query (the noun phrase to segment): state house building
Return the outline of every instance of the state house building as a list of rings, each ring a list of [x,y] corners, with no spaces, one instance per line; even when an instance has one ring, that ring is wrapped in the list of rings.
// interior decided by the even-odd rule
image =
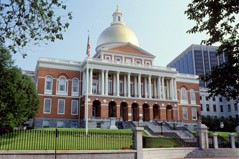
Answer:
[[[129,121],[143,122],[162,121],[169,121],[179,122],[186,126],[191,127],[195,126],[200,114],[199,83],[196,75],[182,74],[178,73],[175,68],[163,67],[154,66],[154,62],[155,56],[140,48],[136,34],[124,24],[122,12],[117,8],[113,15],[113,21],[110,26],[103,31],[99,37],[93,57],[88,59],[88,68],[86,60],[80,61],[64,60],[49,58],[40,58],[37,63],[35,74],[36,78],[37,91],[40,98],[40,105],[38,113],[34,121],[34,127],[85,127],[86,90],[88,90],[88,119],[90,128],[100,127],[109,129],[112,118],[118,123],[126,123]],[[87,79],[86,74],[89,75]]]

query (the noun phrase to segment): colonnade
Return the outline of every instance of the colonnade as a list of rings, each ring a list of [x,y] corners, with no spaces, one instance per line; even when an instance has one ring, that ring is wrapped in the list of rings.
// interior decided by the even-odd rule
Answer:
[[[94,94],[101,95],[121,96],[130,97],[145,98],[149,98],[167,100],[177,100],[176,78],[172,77],[168,77],[151,74],[142,73],[142,74],[138,73],[124,72],[117,71],[101,70],[89,68],[88,77],[88,94],[90,95]],[[82,81],[83,79],[83,96],[86,92],[86,71],[84,71]],[[96,76],[93,75],[96,74]],[[94,84],[94,89],[93,87]]]

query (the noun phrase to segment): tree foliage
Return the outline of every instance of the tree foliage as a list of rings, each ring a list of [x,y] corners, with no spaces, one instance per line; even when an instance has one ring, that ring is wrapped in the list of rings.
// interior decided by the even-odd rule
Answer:
[[[1,87],[0,96],[0,134],[11,130],[15,127],[19,126],[30,119],[31,119],[36,115],[38,108],[39,101],[38,96],[35,89],[35,85],[27,75],[23,75],[20,69],[12,65],[15,63],[11,59],[11,54],[4,47],[0,46],[0,89]]]
[[[4,0],[0,2],[0,43],[5,44],[9,49],[15,53],[18,51],[22,52],[22,49],[25,48],[31,44],[40,44],[43,42],[47,43],[49,41],[53,42],[57,39],[63,40],[62,32],[66,30],[69,26],[67,20],[72,19],[71,13],[67,13],[67,15],[62,16],[58,16],[56,14],[66,10],[66,5],[64,5],[62,1],[56,0],[46,1],[48,0]]]
[[[217,118],[210,116],[202,116],[202,123],[206,125],[209,129],[211,131],[227,131],[234,132],[236,127],[238,126],[239,122],[239,120],[236,118]],[[224,123],[224,127],[222,128],[220,128],[220,122],[223,122]]]
[[[204,81],[209,83],[207,87],[209,90],[210,96],[214,96],[221,95],[229,98],[237,99],[239,94],[239,81],[238,77],[239,71],[239,33],[238,35],[239,27],[239,22],[237,18],[239,11],[239,0],[192,0],[185,12],[189,20],[192,20],[196,22],[196,25],[186,32],[191,33],[204,32],[210,37],[207,39],[202,39],[202,43],[207,45],[211,45],[215,44],[219,46],[217,51],[218,55],[224,53],[226,58],[226,62],[212,68],[210,72],[205,75],[200,76],[200,79]]]

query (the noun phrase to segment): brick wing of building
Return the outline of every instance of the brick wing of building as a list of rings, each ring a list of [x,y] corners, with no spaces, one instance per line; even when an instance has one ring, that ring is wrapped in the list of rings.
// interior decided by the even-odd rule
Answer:
[[[123,15],[117,6],[116,10],[113,14],[113,21],[110,26],[102,32],[98,39],[96,51],[92,58],[89,58],[88,65],[86,60],[80,61],[76,61],[47,58],[40,58],[37,63],[36,70],[37,90],[40,97],[40,105],[39,110],[34,122],[35,127],[85,127],[86,90],[88,90],[88,115],[89,127],[93,128],[97,127],[106,128],[112,127],[112,119],[118,123],[132,121],[142,122],[159,121],[170,121],[179,122],[192,129],[200,116],[199,82],[196,75],[180,74],[173,68],[154,66],[154,62],[155,56],[139,47],[137,36],[123,23]]]

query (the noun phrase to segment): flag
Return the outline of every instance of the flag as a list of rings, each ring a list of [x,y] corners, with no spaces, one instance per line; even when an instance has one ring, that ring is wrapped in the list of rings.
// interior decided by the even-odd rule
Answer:
[[[90,39],[88,34],[87,48],[86,53],[86,54],[89,59],[90,56]]]

